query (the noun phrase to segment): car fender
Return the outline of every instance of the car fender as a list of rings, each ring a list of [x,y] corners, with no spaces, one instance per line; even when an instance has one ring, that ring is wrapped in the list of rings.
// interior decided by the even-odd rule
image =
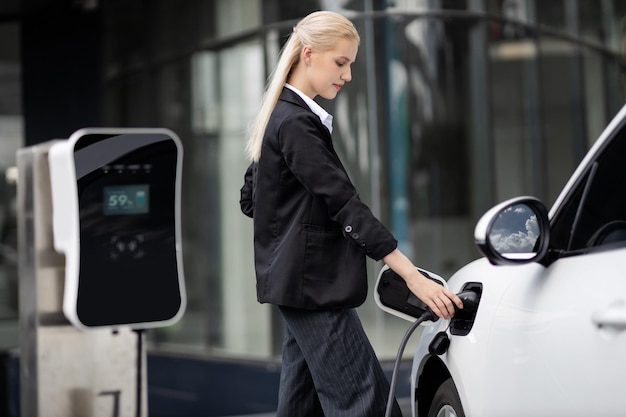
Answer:
[[[518,276],[528,276],[530,269],[544,268],[537,263],[509,266],[495,266],[490,264],[486,258],[481,258],[470,263],[454,274],[448,281],[448,287],[454,292],[460,292],[467,282],[481,282],[483,289],[474,324],[470,332],[465,336],[452,336],[447,329],[449,321],[440,320],[435,325],[425,328],[420,337],[414,357],[412,369],[412,403],[415,404],[420,390],[432,391],[432,387],[419,386],[420,382],[425,385],[441,379],[424,373],[434,368],[425,366],[430,361],[440,361],[439,370],[443,366],[455,384],[466,416],[479,416],[483,414],[484,399],[488,397],[488,393],[484,392],[484,373],[485,365],[489,359],[485,347],[488,343],[487,337],[497,315],[497,310],[502,298],[513,281]],[[450,338],[450,346],[447,352],[437,357],[429,353],[429,345],[436,334],[441,331],[447,331]]]

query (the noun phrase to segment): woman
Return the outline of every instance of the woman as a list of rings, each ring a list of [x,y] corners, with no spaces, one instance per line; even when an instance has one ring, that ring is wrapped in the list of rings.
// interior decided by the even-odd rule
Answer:
[[[286,325],[277,416],[359,416],[384,416],[389,385],[354,308],[363,303],[367,294],[365,257],[383,261],[406,281],[409,288],[439,316],[446,318],[453,316],[455,305],[462,309],[462,304],[456,295],[420,274],[416,268],[397,248],[397,242],[391,234],[361,201],[334,149],[331,138],[332,117],[313,100],[318,95],[326,99],[334,99],[346,82],[351,80],[351,65],[356,59],[360,38],[352,23],[338,13],[323,11],[309,14],[297,24],[284,48],[268,85],[259,114],[250,135],[247,150],[252,162],[246,173],[240,201],[242,211],[254,219],[254,246],[258,301],[278,305]],[[402,416],[396,403],[393,415]]]

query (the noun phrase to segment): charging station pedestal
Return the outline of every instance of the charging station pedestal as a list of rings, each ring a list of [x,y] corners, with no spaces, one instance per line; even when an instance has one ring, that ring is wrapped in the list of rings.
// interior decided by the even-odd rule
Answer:
[[[117,334],[108,329],[85,333],[73,326],[65,317],[62,310],[65,267],[64,256],[56,252],[53,245],[51,188],[47,154],[53,141],[18,151],[17,159],[19,176],[18,184],[19,276],[20,352],[20,400],[22,417],[106,417],[136,416],[137,405],[137,363],[146,363],[138,355],[138,337],[129,329],[121,329]],[[142,403],[146,401],[144,389],[140,395]],[[145,382],[145,372],[139,376]],[[140,353],[145,359],[145,350]]]

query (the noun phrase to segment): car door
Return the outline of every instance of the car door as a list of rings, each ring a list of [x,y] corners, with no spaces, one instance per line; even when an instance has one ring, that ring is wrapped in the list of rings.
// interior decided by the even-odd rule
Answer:
[[[551,212],[551,219],[549,252],[542,265],[536,263],[502,268],[503,276],[510,284],[495,310],[486,354],[490,361],[483,378],[486,382],[485,415],[528,416],[618,416],[626,413],[626,293],[626,129],[621,121],[605,139],[592,158],[586,158],[584,169],[579,169]]]

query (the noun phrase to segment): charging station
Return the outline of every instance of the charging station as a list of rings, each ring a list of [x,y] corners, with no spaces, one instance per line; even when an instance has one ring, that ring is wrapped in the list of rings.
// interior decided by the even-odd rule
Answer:
[[[72,324],[82,329],[128,326],[137,329],[171,325],[177,321],[184,311],[185,297],[183,282],[180,215],[182,146],[177,136],[166,129],[99,129],[80,129],[67,140],[53,144],[49,152],[53,212],[54,248],[66,257],[63,311]]]
[[[24,417],[62,416],[99,417],[147,417],[145,350],[142,343],[144,329],[173,325],[184,313],[186,300],[182,262],[180,212],[182,149],[180,139],[168,129],[93,128],[79,130],[65,140],[55,140],[18,150],[18,201],[20,337],[20,415]]]

